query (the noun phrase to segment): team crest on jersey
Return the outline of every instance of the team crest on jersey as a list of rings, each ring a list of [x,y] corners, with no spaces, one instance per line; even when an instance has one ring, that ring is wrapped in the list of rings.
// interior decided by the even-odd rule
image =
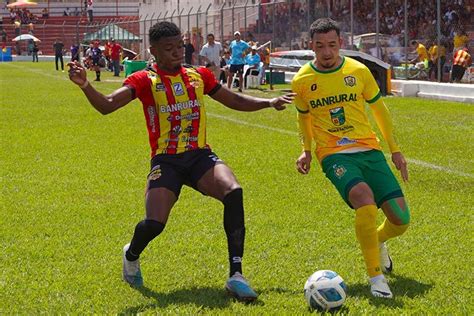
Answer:
[[[339,179],[343,177],[347,170],[346,169],[343,165],[338,165],[334,164],[333,167],[334,173]]]
[[[344,108],[342,107],[337,107],[329,110],[331,118],[332,121],[334,125],[339,126],[343,125],[344,124],[346,120],[345,117]]]
[[[155,168],[154,166],[148,176],[148,180],[151,181],[156,180],[161,177],[161,169],[160,165],[156,165]]]
[[[157,83],[155,87],[155,89],[157,92],[160,91],[165,91],[166,89],[163,83]]]
[[[191,78],[190,81],[190,85],[195,88],[198,88],[200,85],[200,81],[196,79]]]
[[[173,89],[176,97],[177,96],[184,95],[184,90],[182,84],[178,82],[173,84]]]
[[[348,76],[344,77],[345,84],[350,87],[352,87],[356,85],[356,78],[353,76]]]

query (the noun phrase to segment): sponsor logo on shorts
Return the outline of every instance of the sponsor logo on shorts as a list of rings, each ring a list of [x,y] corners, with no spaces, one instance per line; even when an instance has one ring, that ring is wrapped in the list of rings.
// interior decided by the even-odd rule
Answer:
[[[148,176],[148,180],[151,181],[156,180],[161,177],[161,169],[160,165],[156,165],[155,168],[154,166]]]
[[[214,154],[210,154],[208,157],[215,162],[222,161],[221,159]]]
[[[347,170],[346,169],[343,165],[335,165],[337,164],[333,165],[334,174],[335,174],[338,179],[339,177],[339,179],[343,177]]]

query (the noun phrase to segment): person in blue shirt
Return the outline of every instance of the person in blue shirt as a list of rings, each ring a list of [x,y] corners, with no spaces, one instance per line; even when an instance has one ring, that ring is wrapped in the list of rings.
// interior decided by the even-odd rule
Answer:
[[[239,79],[239,92],[242,92],[243,73],[243,69],[245,62],[245,51],[250,47],[249,44],[241,40],[241,35],[239,31],[234,32],[234,39],[231,43],[229,47],[231,52],[231,56],[229,72],[227,83],[228,88],[230,89],[232,84],[232,79],[235,73],[237,74]]]
[[[258,76],[260,69],[260,64],[261,60],[260,56],[257,52],[257,46],[255,45],[251,47],[251,54],[248,54],[245,59],[246,64],[249,66],[244,76],[244,85],[246,88],[247,84],[247,77],[251,74],[257,76]]]

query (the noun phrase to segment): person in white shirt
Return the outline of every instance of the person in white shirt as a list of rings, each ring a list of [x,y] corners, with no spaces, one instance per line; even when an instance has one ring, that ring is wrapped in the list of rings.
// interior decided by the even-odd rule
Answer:
[[[207,35],[207,42],[202,48],[200,52],[200,56],[201,56],[207,68],[211,70],[217,80],[219,80],[221,68],[220,70],[220,58],[221,60],[222,47],[221,43],[215,41],[215,36],[211,33]]]

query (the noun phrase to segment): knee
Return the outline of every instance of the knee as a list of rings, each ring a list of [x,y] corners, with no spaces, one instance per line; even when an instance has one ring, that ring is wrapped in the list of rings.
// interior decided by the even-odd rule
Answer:
[[[241,187],[237,184],[234,184],[226,190],[226,193],[224,194],[223,203],[225,205],[234,204],[239,203],[237,204],[242,204],[243,202],[243,191]]]
[[[404,199],[393,199],[389,201],[388,200],[389,210],[389,219],[392,223],[393,224],[399,226],[408,226],[410,222],[410,211],[407,204],[405,203]]]
[[[356,209],[362,206],[366,205],[375,204],[373,195],[372,191],[369,186],[365,183],[364,182],[360,182],[351,188],[348,194],[348,197],[349,201],[354,209]]]
[[[146,219],[137,224],[136,230],[138,230],[145,233],[149,238],[153,238],[157,236],[164,230],[165,226],[166,225],[162,223],[155,220],[150,219]]]

